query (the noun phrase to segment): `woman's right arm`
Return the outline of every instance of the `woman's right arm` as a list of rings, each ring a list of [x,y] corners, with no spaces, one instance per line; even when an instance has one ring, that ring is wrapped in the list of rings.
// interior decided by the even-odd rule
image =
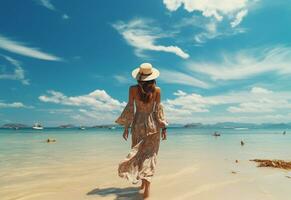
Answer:
[[[166,131],[168,124],[165,118],[163,107],[161,104],[161,92],[160,88],[157,89],[156,102],[156,112],[155,110],[157,117],[157,118],[159,125],[162,130],[161,134],[162,138],[162,140],[166,140],[167,138],[167,131]]]

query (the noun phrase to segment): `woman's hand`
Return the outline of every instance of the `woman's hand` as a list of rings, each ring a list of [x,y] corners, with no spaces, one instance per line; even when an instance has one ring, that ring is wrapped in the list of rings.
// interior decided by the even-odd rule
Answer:
[[[162,140],[166,140],[167,138],[167,134],[166,129],[162,129],[162,134],[161,132]]]
[[[129,132],[127,128],[125,128],[123,133],[123,137],[127,142]]]

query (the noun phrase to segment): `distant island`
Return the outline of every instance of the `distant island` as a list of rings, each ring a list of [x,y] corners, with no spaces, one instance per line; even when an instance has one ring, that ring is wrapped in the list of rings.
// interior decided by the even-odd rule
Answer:
[[[184,125],[185,128],[199,128],[203,127],[203,124],[201,123],[192,123]]]
[[[96,125],[91,127],[94,128],[110,128],[117,127],[121,127],[121,126],[113,124],[108,124],[106,125]]]
[[[231,129],[255,129],[274,128],[291,128],[291,123],[264,123],[260,124],[248,123],[227,122],[220,122],[222,123],[209,124],[195,123],[191,123],[183,125],[184,128],[214,128]]]
[[[81,127],[92,128],[114,128],[121,127],[120,125],[110,124],[106,124],[90,126],[85,126],[69,124],[63,124],[58,126],[54,126],[46,127],[47,128],[57,128],[64,129],[77,128]],[[0,128],[7,129],[13,129],[26,128],[30,128],[33,126],[24,125],[26,124],[16,123],[9,123],[2,125]]]
[[[265,123],[259,124],[249,123],[227,122],[219,122],[221,123],[209,124],[198,123],[178,124],[174,124],[174,123],[169,125],[169,128],[187,128],[206,129],[253,129],[276,128],[291,129],[291,122],[289,123]],[[63,125],[46,127],[47,128],[73,129],[81,127],[88,128],[103,128],[110,129],[121,128],[123,127],[117,124],[105,124],[89,126],[85,126],[70,124],[61,124]],[[17,129],[30,128],[33,126],[24,125],[26,124],[16,123],[6,123],[8,124],[4,124],[1,128],[6,129]]]
[[[5,124],[1,127],[3,128],[14,129],[24,128],[27,128],[28,126],[23,124],[17,123],[7,123],[9,124]]]
[[[60,125],[59,128],[74,128],[75,126],[71,124],[63,124],[65,125]]]

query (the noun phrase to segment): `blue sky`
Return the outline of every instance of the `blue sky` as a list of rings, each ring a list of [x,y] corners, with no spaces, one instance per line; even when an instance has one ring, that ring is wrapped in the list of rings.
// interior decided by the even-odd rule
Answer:
[[[169,123],[184,123],[195,122],[210,123],[230,121],[263,123],[268,122],[291,122],[291,28],[291,12],[290,1],[250,0],[210,0],[206,3],[202,0],[157,0],[137,1],[131,0],[111,2],[90,0],[86,1],[36,0],[19,1],[13,0],[2,0],[0,9],[0,124],[15,122],[29,124],[40,121],[46,126],[51,126],[69,123],[80,125],[108,124],[113,122],[127,102],[128,87],[136,82],[131,78],[131,71],[144,62],[150,62],[162,72],[157,84],[162,88],[162,98]]]

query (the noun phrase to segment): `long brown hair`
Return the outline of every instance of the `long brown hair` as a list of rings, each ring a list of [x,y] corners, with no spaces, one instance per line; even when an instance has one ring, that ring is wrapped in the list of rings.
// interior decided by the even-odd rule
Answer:
[[[155,80],[152,80],[148,81],[138,81],[138,93],[139,97],[142,102],[147,103],[153,98],[153,93],[155,92],[156,86],[156,82]]]

